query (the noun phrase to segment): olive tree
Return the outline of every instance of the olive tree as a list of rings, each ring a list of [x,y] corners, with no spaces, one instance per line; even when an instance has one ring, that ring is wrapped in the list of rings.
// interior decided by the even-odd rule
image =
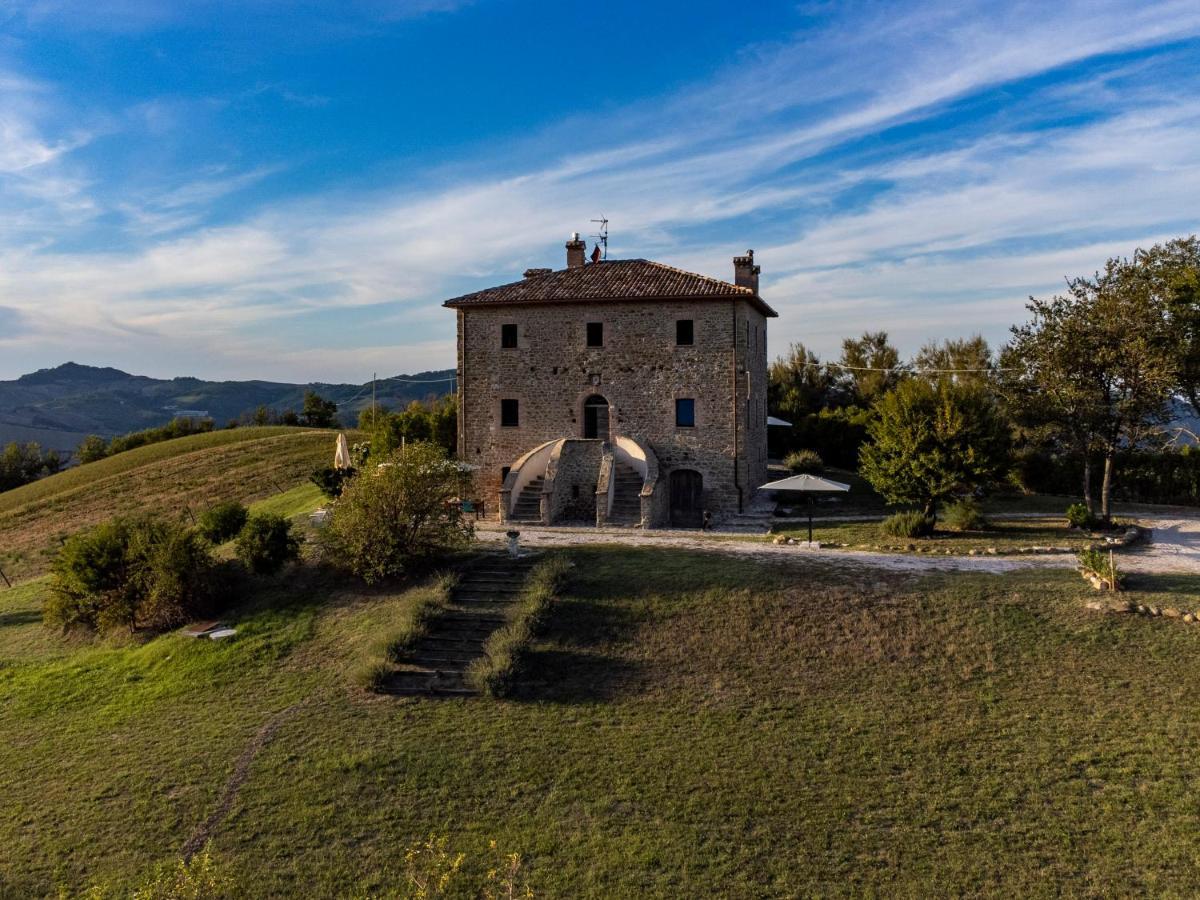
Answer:
[[[860,472],[889,503],[916,506],[926,518],[934,516],[940,502],[966,494],[999,478],[1008,466],[1009,430],[992,397],[979,387],[944,381],[933,383],[923,379],[906,380],[879,399],[873,407],[874,416],[868,427],[869,442],[860,451]]]
[[[457,499],[462,488],[462,473],[459,464],[448,457],[444,449],[428,442],[416,442],[388,456],[383,463],[354,479],[335,503],[324,535],[330,556],[369,583],[402,574],[418,561],[465,546],[473,536],[473,526],[463,516]]]

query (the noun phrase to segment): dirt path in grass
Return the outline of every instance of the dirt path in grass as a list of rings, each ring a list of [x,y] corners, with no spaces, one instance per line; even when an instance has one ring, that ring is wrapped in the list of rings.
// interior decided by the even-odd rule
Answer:
[[[1070,568],[1076,565],[1075,554],[1057,554],[1003,557],[942,556],[889,553],[843,549],[814,550],[793,545],[776,545],[758,538],[716,533],[707,535],[692,531],[659,530],[647,532],[624,529],[549,528],[521,527],[521,545],[530,547],[579,546],[616,543],[628,546],[651,547],[670,547],[772,560],[807,559],[838,566],[869,567],[901,572],[964,571],[995,573],[1032,568]],[[1153,530],[1148,545],[1122,553],[1122,567],[1128,571],[1200,573],[1200,517],[1138,517],[1141,523]],[[505,540],[503,529],[488,527],[477,532],[480,542],[500,544]]]
[[[283,709],[274,715],[259,729],[238,758],[234,768],[222,791],[218,805],[205,821],[194,831],[182,848],[181,855],[186,862],[208,842],[230,811],[240,789],[247,779],[250,767],[258,753],[268,744],[283,723],[301,707],[302,701]]]

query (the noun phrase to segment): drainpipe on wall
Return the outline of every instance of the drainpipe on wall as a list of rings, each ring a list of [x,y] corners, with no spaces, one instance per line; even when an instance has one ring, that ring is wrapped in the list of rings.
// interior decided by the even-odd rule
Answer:
[[[731,301],[732,331],[732,389],[731,393],[734,455],[733,461],[734,469],[734,480],[738,495],[738,512],[743,513],[743,493],[738,462],[739,443],[738,436],[738,408],[739,398],[738,383],[737,350],[738,334],[736,301]]]

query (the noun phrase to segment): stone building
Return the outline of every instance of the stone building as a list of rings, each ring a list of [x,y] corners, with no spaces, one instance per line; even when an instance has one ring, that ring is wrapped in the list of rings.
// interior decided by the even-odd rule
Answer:
[[[758,294],[759,269],[751,251],[734,259],[732,284],[644,259],[586,261],[584,242],[576,235],[568,244],[565,270],[529,269],[522,280],[458,297],[444,303],[458,314],[459,457],[476,467],[477,487],[487,515],[505,521],[696,527],[707,510],[716,522],[742,511],[767,476],[766,320],[777,315]]]

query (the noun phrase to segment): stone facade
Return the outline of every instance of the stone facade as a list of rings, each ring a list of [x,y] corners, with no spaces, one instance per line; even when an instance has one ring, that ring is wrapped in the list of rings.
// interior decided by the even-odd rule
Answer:
[[[657,459],[657,496],[644,505],[654,520],[643,525],[666,525],[670,518],[672,473],[682,469],[700,473],[703,505],[718,521],[742,510],[766,478],[766,374],[767,315],[775,315],[757,296],[757,267],[753,267],[754,291],[710,280],[729,289],[729,296],[646,299],[638,297],[559,298],[547,287],[548,298],[524,303],[448,301],[458,315],[459,456],[477,468],[477,491],[492,511],[506,479],[518,458],[547,441],[569,439],[548,473],[543,518],[552,521],[595,517],[601,458],[613,452],[611,439],[623,434],[650,448]],[[587,434],[587,401],[601,407],[606,401],[608,434]],[[692,426],[676,425],[676,400],[692,400],[695,420]],[[691,321],[692,344],[677,344],[678,321]],[[588,325],[601,325],[602,346],[588,346]],[[605,277],[637,278],[632,266],[629,274],[612,269]],[[535,269],[531,278],[550,280],[557,274]],[[599,262],[585,266],[593,270],[622,263]],[[516,415],[515,425],[503,422],[504,411]]]

